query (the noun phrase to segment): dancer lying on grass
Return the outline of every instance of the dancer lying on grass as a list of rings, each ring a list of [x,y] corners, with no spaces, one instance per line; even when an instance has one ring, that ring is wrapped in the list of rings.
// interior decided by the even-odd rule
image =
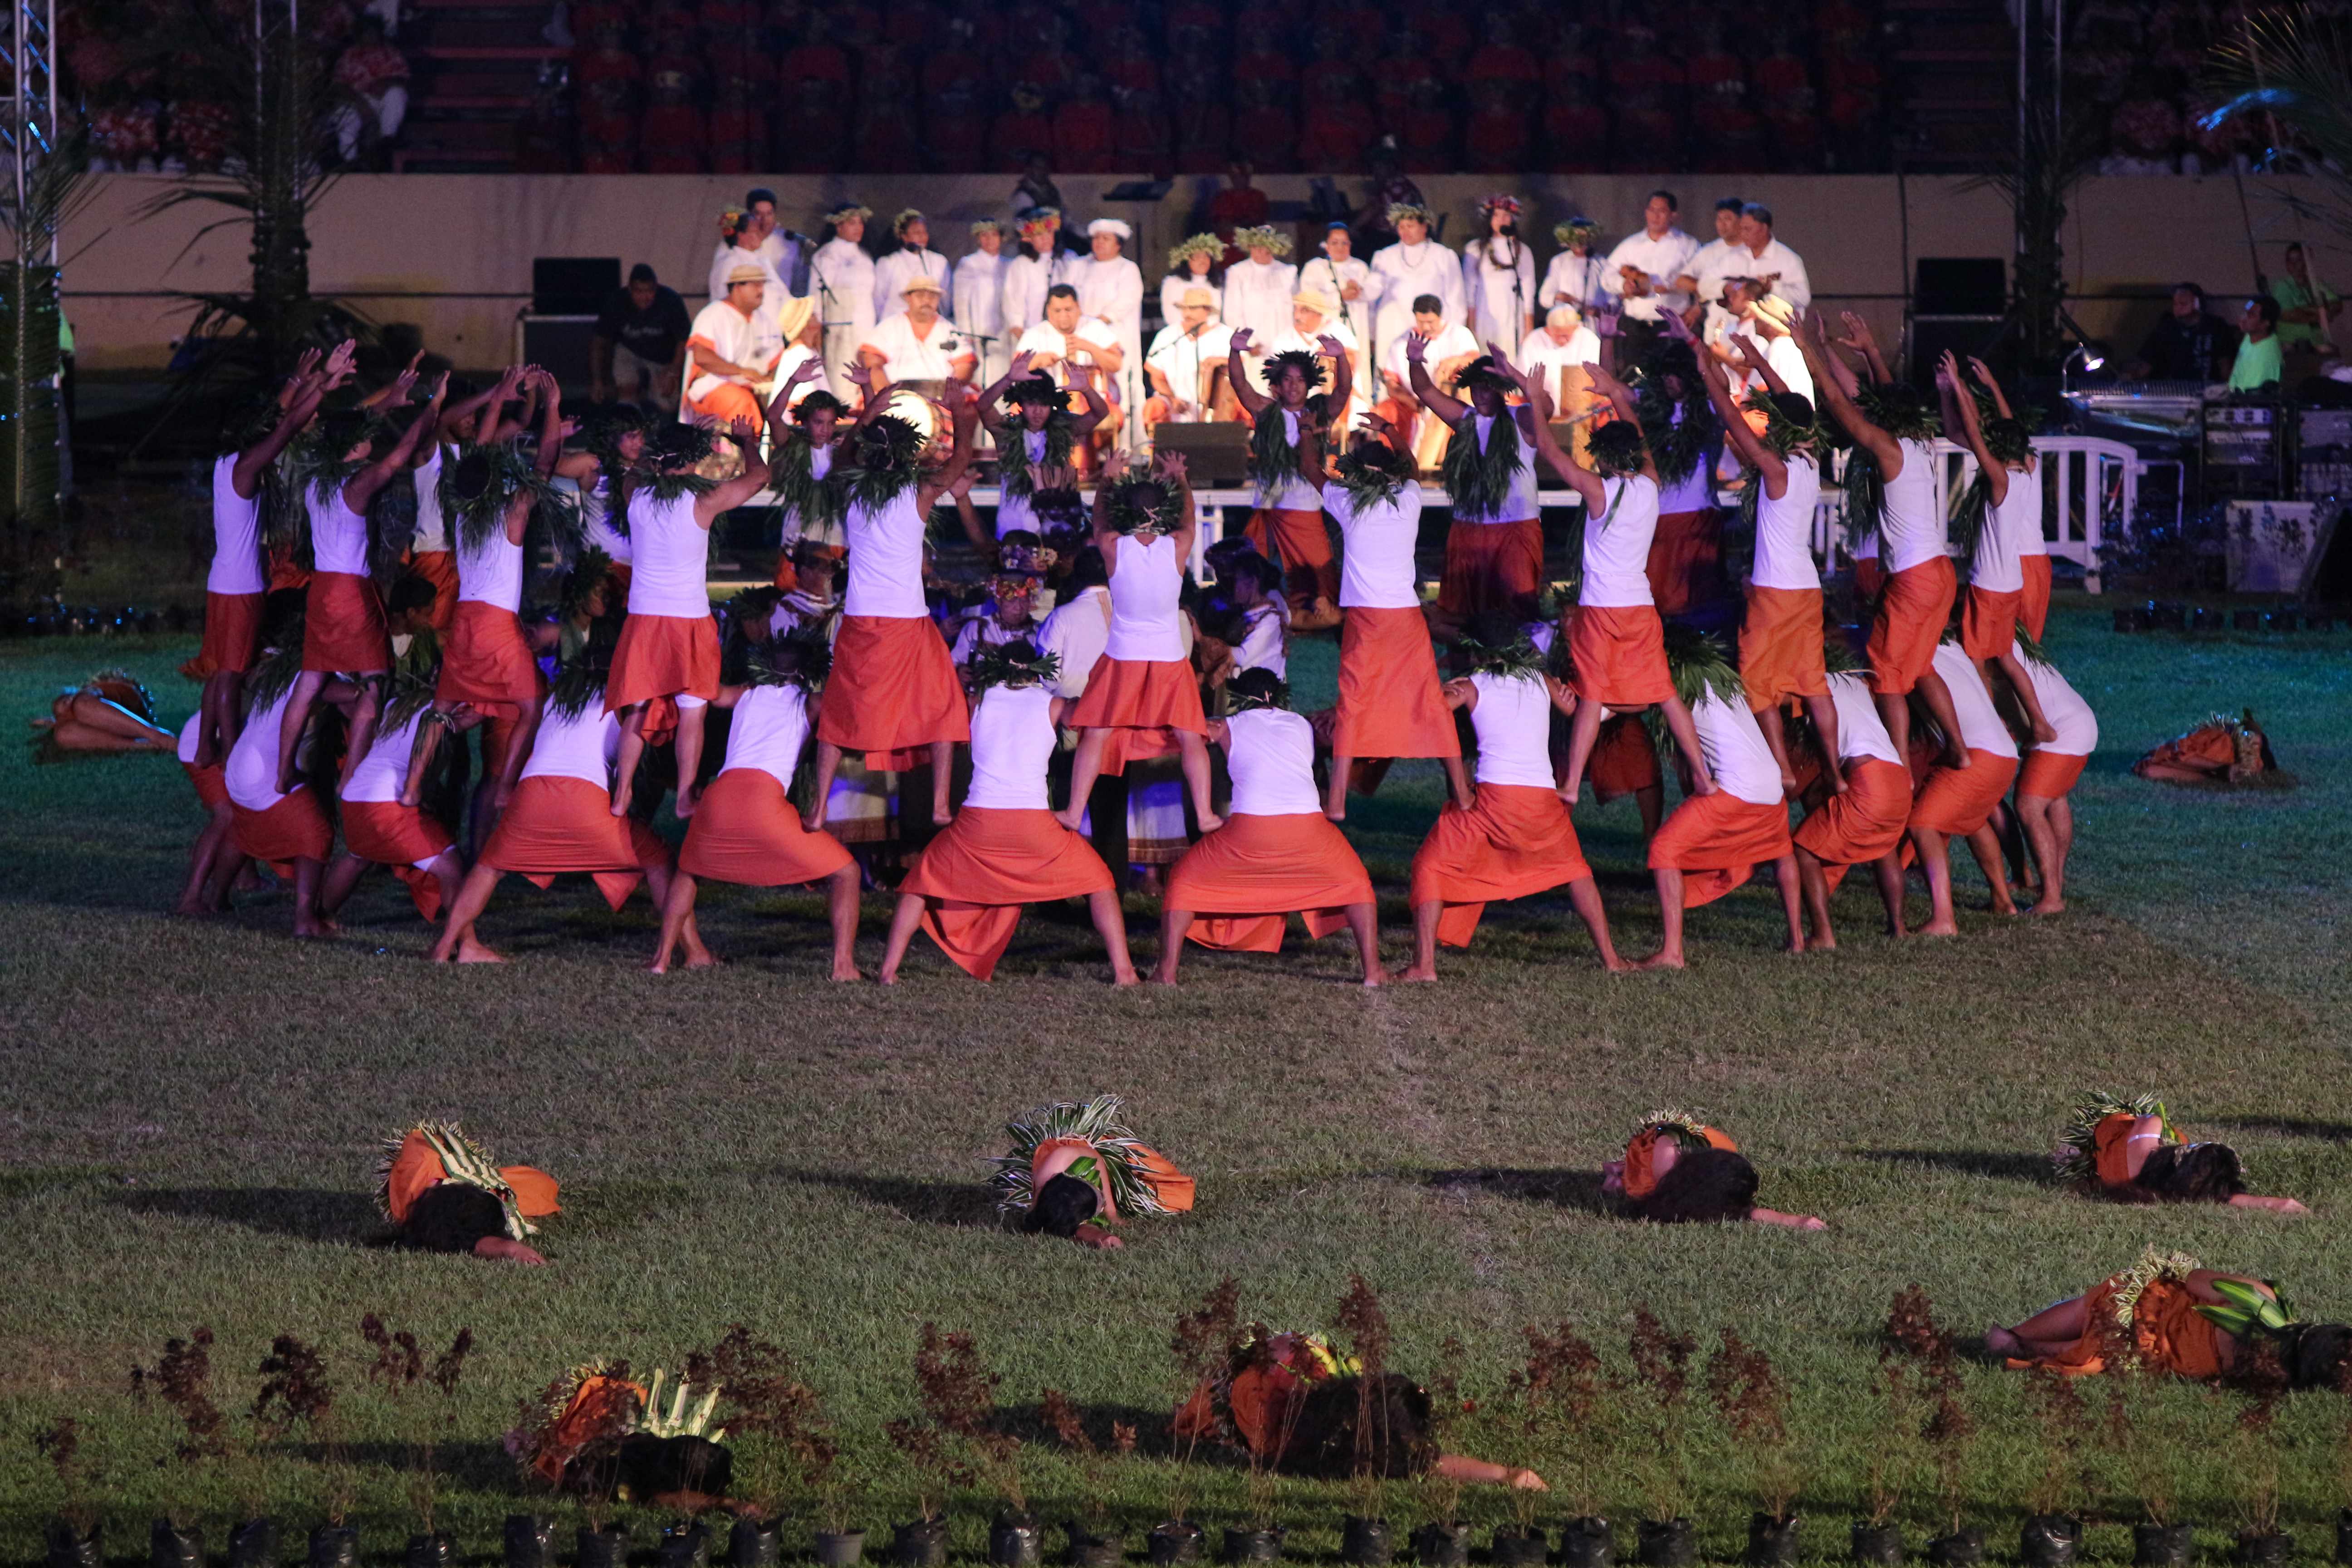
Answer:
[[[997,1169],[992,1179],[1001,1212],[1018,1215],[1022,1230],[1071,1239],[1098,1249],[1118,1249],[1124,1242],[1108,1228],[1125,1216],[1170,1215],[1192,1209],[1196,1184],[1162,1154],[1137,1140],[1121,1117],[1121,1100],[1107,1093],[1084,1103],[1063,1102],[1039,1107],[1005,1126],[1013,1144],[1008,1153],[992,1159]]]
[[[92,676],[77,688],[61,691],[52,700],[49,718],[32,720],[33,728],[45,733],[36,737],[62,752],[161,751],[176,748],[176,736],[155,722],[147,692],[137,680],[122,670],[105,670]]]
[[[545,1173],[526,1165],[499,1166],[453,1122],[420,1122],[387,1139],[376,1176],[377,1204],[394,1227],[399,1246],[446,1253],[469,1252],[481,1258],[541,1266],[547,1260],[523,1240],[539,1229],[530,1221],[558,1213],[558,1183]]]
[[[2242,1161],[2233,1148],[2221,1142],[2187,1142],[2168,1118],[2163,1101],[2147,1093],[2126,1100],[2101,1090],[2074,1110],[2054,1157],[2059,1176],[2084,1193],[2126,1203],[2210,1203],[2295,1214],[2308,1213],[2305,1205],[2291,1198],[2256,1195],[2246,1192]]]
[[[1257,1460],[1289,1474],[1339,1480],[1366,1471],[1387,1479],[1433,1474],[1445,1479],[1538,1491],[1549,1489],[1538,1472],[1440,1451],[1433,1436],[1430,1394],[1400,1373],[1380,1373],[1368,1386],[1356,1362],[1336,1353],[1324,1336],[1296,1332],[1269,1333],[1261,1324],[1235,1347],[1226,1366],[1202,1384],[1173,1415],[1174,1431],[1183,1438],[1210,1437],[1246,1451]]]
[[[2045,1369],[2069,1375],[2093,1375],[2107,1370],[2119,1340],[2142,1368],[2201,1381],[2216,1380],[2236,1368],[2258,1338],[2270,1340],[2292,1388],[2335,1388],[2352,1340],[2352,1327],[2297,1322],[2273,1282],[2204,1268],[2189,1255],[2150,1248],[2137,1265],[2011,1327],[1993,1326],[1986,1334],[1986,1347],[2015,1370]]]
[[[1648,1115],[1628,1142],[1622,1159],[1603,1165],[1603,1193],[1621,1200],[1624,1213],[1633,1218],[1667,1224],[1741,1220],[1817,1232],[1828,1228],[1819,1217],[1784,1213],[1755,1205],[1759,1175],[1728,1136],[1684,1112],[1666,1110]]]

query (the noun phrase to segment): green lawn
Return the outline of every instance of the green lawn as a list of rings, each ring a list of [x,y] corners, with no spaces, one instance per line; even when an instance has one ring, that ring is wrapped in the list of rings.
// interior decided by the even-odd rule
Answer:
[[[913,1406],[912,1347],[922,1321],[974,1331],[1018,1420],[1054,1385],[1104,1420],[1142,1418],[1146,1453],[1164,1451],[1171,1320],[1230,1272],[1249,1314],[1280,1326],[1325,1326],[1352,1271],[1381,1291],[1407,1370],[1432,1372],[1449,1335],[1466,1345],[1473,1449],[1525,1324],[1567,1321],[1620,1365],[1634,1307],[1708,1342],[1727,1324],[1766,1349],[1795,1388],[1810,1553],[1834,1555],[1889,1426],[1871,1392],[1876,1328],[1896,1288],[1923,1284],[1944,1321],[1974,1332],[2082,1288],[2158,1242],[2284,1283],[2307,1317],[2352,1320],[2352,1092],[2347,1075],[2347,637],[2115,637],[2098,600],[2063,610],[2047,647],[2100,712],[2104,745],[2076,794],[2080,836],[2063,921],[1996,922],[1965,871],[1961,941],[1897,946],[1874,935],[1873,893],[1849,886],[1840,952],[1780,956],[1777,900],[1754,887],[1693,916],[1687,974],[1606,977],[1563,900],[1497,909],[1438,989],[1361,992],[1339,939],[1282,956],[1193,955],[1180,993],[1111,991],[1082,917],[1034,910],[994,986],[979,987],[920,943],[897,991],[826,985],[822,910],[814,895],[708,889],[703,925],[725,968],[656,980],[638,973],[654,932],[643,899],[610,916],[583,882],[502,889],[482,929],[518,962],[500,971],[436,971],[406,898],[381,877],[362,886],[339,943],[297,945],[277,896],[209,924],[163,919],[197,814],[176,766],[149,756],[33,765],[27,747],[0,759],[0,1020],[1,1209],[18,1250],[0,1305],[0,1556],[28,1560],[58,1493],[31,1436],[63,1413],[81,1418],[116,1557],[143,1557],[146,1518],[165,1504],[205,1514],[213,1538],[258,1500],[298,1530],[318,1521],[325,1488],[315,1451],[290,1440],[235,1462],[164,1466],[165,1419],[128,1398],[127,1369],[200,1323],[214,1330],[216,1397],[240,1432],[273,1334],[321,1346],[365,1469],[358,1522],[371,1555],[396,1554],[412,1521],[396,1442],[417,1420],[364,1387],[363,1311],[436,1343],[475,1331],[440,1517],[473,1555],[496,1553],[498,1517],[525,1504],[498,1442],[520,1403],[566,1365],[597,1355],[671,1366],[739,1321],[789,1347],[840,1421],[866,1525],[908,1516],[907,1478],[880,1429]],[[976,1185],[1003,1120],[1039,1100],[1121,1092],[1140,1131],[1202,1178],[1195,1215],[1136,1226],[1113,1257],[996,1229]],[[416,1116],[457,1116],[503,1159],[544,1165],[565,1184],[543,1272],[374,1249],[365,1175],[383,1133]],[[2237,1143],[2262,1189],[2303,1196],[2313,1216],[2095,1206],[2048,1184],[2044,1152],[2079,1089],[2157,1088],[2194,1131]],[[1764,1172],[1764,1202],[1827,1216],[1830,1232],[1634,1226],[1595,1211],[1593,1173],[1643,1111],[1694,1108],[1733,1132]],[[2233,795],[2171,790],[2133,779],[2131,757],[2214,709],[2254,705],[2301,788]],[[2010,1554],[2032,1457],[2014,1373],[1971,1363],[1971,1512]],[[184,714],[185,640],[0,644],[0,706],[22,715],[100,663],[127,664]],[[2154,1402],[2179,1453],[2182,1507],[2218,1552],[2242,1491],[2221,1399],[2179,1388]],[[2284,1418],[2287,1513],[2305,1557],[2330,1552],[2347,1405],[2303,1395]],[[1382,889],[1392,962],[1403,956],[1402,873],[1437,798],[1427,768],[1400,772],[1349,824]],[[1580,816],[1622,947],[1646,953],[1658,931],[1630,805]],[[1747,1472],[1703,1429],[1693,1439],[1708,1554],[1734,1557],[1744,1540]],[[1300,1485],[1276,1505],[1297,1556],[1335,1553],[1340,1493]],[[2136,1507],[2121,1460],[2101,1455],[2071,1501],[2127,1524]],[[1077,1483],[1047,1438],[1024,1454],[1040,1512],[1066,1513]],[[1166,1464],[1129,1464],[1118,1505],[1136,1531],[1160,1517]],[[1216,1467],[1198,1514],[1214,1526],[1239,1517],[1239,1472]],[[959,1552],[978,1552],[988,1498],[958,1499]],[[1321,644],[1301,655],[1301,706],[1330,679]],[[1930,1522],[1924,1474],[1904,1512],[1916,1541]],[[2096,1556],[2129,1552],[2119,1522],[2093,1531]],[[1612,1475],[1607,1510],[1631,1521],[1633,1483]],[[1425,1518],[1431,1499],[1400,1487],[1391,1515]],[[1134,902],[1139,962],[1156,946]]]

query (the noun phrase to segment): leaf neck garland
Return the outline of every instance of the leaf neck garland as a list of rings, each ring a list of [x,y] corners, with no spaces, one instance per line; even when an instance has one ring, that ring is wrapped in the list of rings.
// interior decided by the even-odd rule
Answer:
[[[1442,479],[1457,512],[1476,518],[1493,518],[1508,497],[1515,478],[1527,468],[1515,412],[1507,409],[1493,417],[1484,447],[1477,440],[1475,411],[1465,415],[1455,426],[1442,462]]]
[[[1252,434],[1249,478],[1263,492],[1278,492],[1286,483],[1286,477],[1297,477],[1297,445],[1289,433],[1293,417],[1304,427],[1309,425],[1313,416],[1307,410],[1286,410],[1277,404],[1260,413]]]
[[[776,452],[772,468],[774,487],[787,510],[800,520],[803,533],[840,524],[845,509],[845,490],[837,467],[820,479],[813,472],[815,443],[804,426],[788,427],[782,447]]]
[[[1666,658],[1676,692],[1686,706],[1694,707],[1709,692],[1728,704],[1744,705],[1744,686],[1723,645],[1715,636],[1685,633],[1667,638]]]
[[[1710,404],[1704,396],[1673,399],[1658,377],[1645,377],[1636,391],[1638,418],[1663,489],[1686,482],[1698,469],[1706,453],[1722,440],[1722,430]]]
[[[1047,1142],[1066,1139],[1089,1144],[1112,1203],[1121,1215],[1157,1215],[1168,1212],[1157,1194],[1143,1147],[1121,1118],[1122,1102],[1117,1095],[1104,1094],[1084,1103],[1064,1102],[1037,1108],[1005,1126],[1013,1144],[1007,1154],[991,1159],[996,1170],[990,1183],[996,1189],[1000,1211],[1027,1210],[1034,1201],[1033,1169],[1034,1155]]]
[[[1990,477],[1979,468],[1952,510],[1948,532],[1949,542],[1958,547],[1955,567],[1959,579],[1964,584],[1969,580],[1991,509]]]
[[[513,440],[462,447],[456,461],[444,460],[439,474],[443,511],[461,546],[469,552],[481,552],[504,527],[507,510],[519,495],[530,494],[533,505],[525,527],[536,522],[550,525],[560,546],[569,551],[582,535],[577,499],[557,489]],[[478,459],[488,462],[491,471],[488,484],[470,500],[459,500],[455,492],[456,472],[462,464]]]
[[[1866,447],[1856,443],[1848,450],[1843,478],[1846,503],[1847,535],[1850,548],[1868,541],[1883,539],[1885,506],[1885,480],[1875,458]]]
[[[1017,412],[1000,427],[998,440],[1003,458],[1001,477],[1003,493],[1025,499],[1035,494],[1035,468],[1069,468],[1076,445],[1075,418],[1066,409],[1057,409],[1051,413],[1044,428],[1045,452],[1034,466],[1027,457],[1027,426]]]
[[[1547,661],[1529,637],[1522,635],[1510,643],[1492,647],[1466,636],[1459,639],[1456,647],[1467,656],[1472,673],[1521,680],[1540,680],[1547,672]]]
[[[387,1136],[375,1174],[379,1208],[390,1217],[390,1185],[399,1156],[411,1134],[424,1139],[443,1168],[445,1180],[476,1187],[499,1198],[503,1212],[506,1235],[517,1242],[538,1230],[520,1213],[516,1193],[486,1152],[469,1139],[455,1122],[423,1122]]]
[[[1053,686],[1061,676],[1061,659],[1057,654],[1037,652],[1031,659],[1016,659],[1010,655],[1011,643],[986,645],[978,649],[967,665],[967,676],[976,692],[995,687],[1031,684]]]

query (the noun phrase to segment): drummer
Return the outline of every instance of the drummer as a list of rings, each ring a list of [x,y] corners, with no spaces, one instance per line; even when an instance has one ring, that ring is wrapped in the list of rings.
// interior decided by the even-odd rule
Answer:
[[[865,331],[858,355],[872,375],[868,397],[880,399],[892,385],[903,385],[924,395],[945,399],[952,382],[960,392],[968,386],[976,366],[976,355],[953,323],[942,317],[943,284],[935,277],[921,274],[908,279],[899,290],[908,307]]]
[[[736,266],[728,276],[726,298],[709,302],[695,319],[688,348],[695,376],[687,388],[687,416],[713,423],[723,430],[740,421],[759,425],[782,346],[772,321],[762,314],[766,270],[749,263]]]

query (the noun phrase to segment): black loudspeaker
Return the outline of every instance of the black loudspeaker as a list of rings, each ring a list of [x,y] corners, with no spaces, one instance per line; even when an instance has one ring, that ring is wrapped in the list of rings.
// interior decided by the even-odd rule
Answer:
[[[1915,262],[1914,312],[1925,316],[1969,316],[2003,313],[2007,307],[2006,265],[2000,258],[1921,258]]]
[[[553,318],[527,317],[521,321],[524,362],[539,365],[554,374],[562,393],[568,396],[585,396],[590,389],[589,343],[594,323],[592,318],[574,316]]]
[[[594,315],[602,310],[607,298],[622,286],[622,263],[619,258],[537,258],[532,264],[533,300],[531,310],[536,315]]]
[[[2000,337],[2004,317],[1997,313],[1986,315],[1915,315],[1910,327],[1909,378],[1913,384],[1932,395],[1937,369],[1944,353],[1949,351],[1964,362],[1971,356],[1990,358],[1991,348]]]

